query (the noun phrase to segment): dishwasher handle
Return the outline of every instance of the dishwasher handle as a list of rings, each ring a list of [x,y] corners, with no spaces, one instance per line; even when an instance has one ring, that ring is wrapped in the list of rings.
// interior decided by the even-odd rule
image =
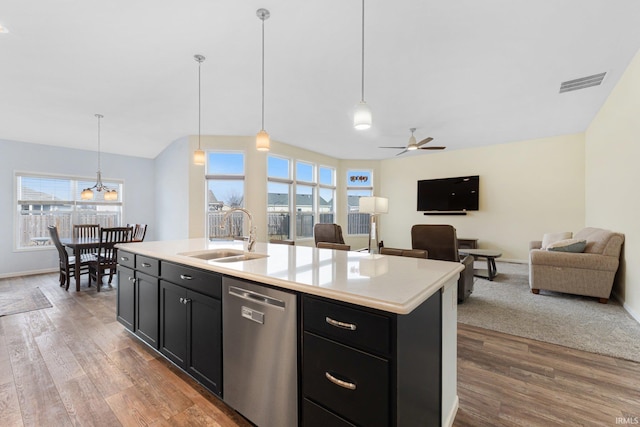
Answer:
[[[260,294],[256,292],[245,289],[239,288],[234,286],[230,286],[228,291],[229,295],[231,295],[247,300],[265,305],[272,306],[283,309],[285,308],[285,302],[281,300],[271,297]]]

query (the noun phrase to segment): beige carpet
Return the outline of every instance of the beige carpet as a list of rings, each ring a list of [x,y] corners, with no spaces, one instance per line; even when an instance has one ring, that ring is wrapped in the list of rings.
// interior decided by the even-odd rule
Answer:
[[[0,317],[25,312],[52,307],[50,302],[37,286],[36,288],[32,288],[18,289],[12,288],[0,291]]]
[[[537,295],[530,293],[528,282],[528,264],[497,263],[498,276],[491,282],[484,279],[476,278],[472,295],[462,304],[458,305],[458,321],[466,324],[587,351],[640,362],[640,324],[627,313],[617,301],[610,300],[608,304],[599,304],[598,299],[544,291]]]

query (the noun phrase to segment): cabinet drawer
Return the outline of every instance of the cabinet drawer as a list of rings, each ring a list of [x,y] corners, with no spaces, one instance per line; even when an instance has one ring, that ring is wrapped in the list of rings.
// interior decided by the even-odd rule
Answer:
[[[161,264],[161,277],[168,281],[215,298],[221,299],[221,292],[222,276],[218,274],[188,267],[163,261]]]
[[[136,261],[135,259],[136,269],[139,271],[146,274],[157,277],[159,276],[159,264],[160,266],[159,260],[152,258],[140,255],[136,255]]]
[[[135,268],[135,255],[132,253],[120,250],[118,252],[118,263],[122,266],[127,267],[133,269]]]
[[[307,332],[305,332],[303,344],[304,348],[303,365],[303,395],[308,397],[355,424],[372,427],[389,425],[389,361],[354,349]]]
[[[376,352],[385,355],[390,355],[390,319],[384,316],[310,297],[305,296],[303,305],[304,329],[362,349]]]
[[[308,400],[309,399],[304,399],[303,406],[303,427],[355,427],[355,425],[339,417],[335,414]]]

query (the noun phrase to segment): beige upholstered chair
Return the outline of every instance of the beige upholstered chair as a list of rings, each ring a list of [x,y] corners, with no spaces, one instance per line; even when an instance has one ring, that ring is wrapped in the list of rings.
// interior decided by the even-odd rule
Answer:
[[[558,252],[540,249],[542,241],[534,241],[530,243],[529,266],[529,282],[531,290],[534,294],[538,294],[541,289],[546,290],[588,296],[597,297],[601,303],[607,303],[610,296],[616,272],[618,268],[621,250],[625,235],[608,230],[597,228],[585,228],[573,235],[576,240],[586,240],[586,246],[583,253]]]

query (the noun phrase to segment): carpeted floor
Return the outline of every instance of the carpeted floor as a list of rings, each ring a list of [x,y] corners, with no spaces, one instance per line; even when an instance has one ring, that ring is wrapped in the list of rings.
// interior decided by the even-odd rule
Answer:
[[[51,303],[38,287],[33,288],[18,289],[12,288],[0,290],[0,317],[25,312],[52,307]]]
[[[498,276],[491,282],[484,279],[476,278],[472,295],[462,304],[458,305],[458,321],[466,324],[587,351],[640,362],[640,324],[627,313],[617,301],[611,299],[608,304],[601,304],[594,298],[542,291],[539,295],[531,294],[528,283],[528,264],[497,263]]]

